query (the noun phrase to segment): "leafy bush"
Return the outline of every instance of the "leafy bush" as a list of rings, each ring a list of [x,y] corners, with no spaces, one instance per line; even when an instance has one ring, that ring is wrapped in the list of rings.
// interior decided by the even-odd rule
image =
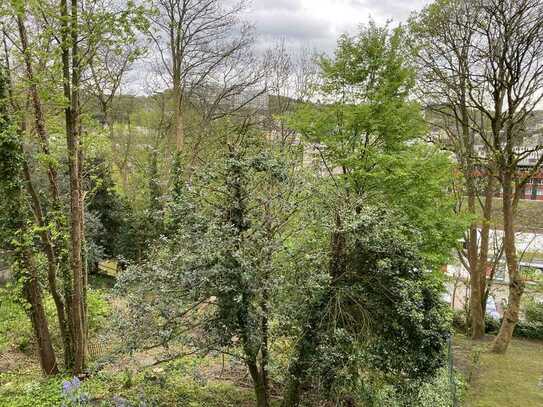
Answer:
[[[453,314],[452,325],[454,329],[458,332],[462,332],[462,333],[466,332],[466,314],[464,310],[454,310]]]
[[[498,332],[501,324],[501,319],[499,320],[489,315],[485,315],[485,332],[493,334]]]
[[[378,407],[446,407],[453,405],[453,397],[452,388],[447,369],[442,367],[433,378],[427,381],[412,381],[402,386],[385,385],[381,386],[374,384],[369,388],[365,387],[363,388],[361,400],[367,405]],[[455,383],[456,395],[457,400],[461,399],[465,386],[461,375],[455,373],[453,379]]]
[[[543,321],[537,318],[541,317],[540,313],[543,306],[536,303],[532,306],[527,306],[526,311],[526,321],[519,321],[515,327],[514,336],[530,339],[543,340]],[[462,333],[466,331],[466,316],[464,310],[455,310],[453,318],[453,326],[455,330]],[[499,331],[501,324],[501,319],[499,320],[487,315],[485,318],[485,332],[489,334],[495,334]]]
[[[3,352],[13,346],[18,348],[24,350],[30,342],[33,336],[31,324],[29,319],[22,304],[16,300],[13,287],[8,287],[4,288],[0,288],[0,352]]]
[[[88,317],[88,327],[91,332],[96,332],[98,329],[103,328],[110,314],[110,306],[101,290],[90,289],[87,295]]]
[[[519,337],[530,339],[543,340],[543,322],[536,322],[520,321],[516,326],[514,332],[514,336]]]
[[[530,301],[526,306],[525,309],[525,313],[526,321],[531,322],[536,322],[543,323],[543,302]]]
[[[453,319],[452,323],[455,330],[460,333],[467,333],[468,325],[466,313],[464,310],[454,310]],[[494,334],[498,332],[501,324],[501,320],[496,319],[491,316],[487,314],[485,317],[485,333],[490,334]]]

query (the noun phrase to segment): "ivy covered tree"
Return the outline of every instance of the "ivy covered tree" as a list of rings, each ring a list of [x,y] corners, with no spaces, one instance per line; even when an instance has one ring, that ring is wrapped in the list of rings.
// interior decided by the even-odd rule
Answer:
[[[328,271],[328,280],[299,323],[306,328],[300,332],[289,368],[289,381],[283,403],[285,407],[299,405],[303,388],[311,377],[317,377],[329,385],[329,397],[337,396],[363,379],[376,374],[397,383],[431,377],[443,361],[443,351],[448,330],[446,309],[440,299],[443,288],[440,277],[432,272],[446,262],[463,230],[463,224],[454,214],[454,204],[447,194],[450,183],[451,166],[448,157],[421,142],[426,131],[419,106],[410,98],[415,79],[409,50],[401,45],[407,39],[401,28],[393,30],[370,23],[354,37],[341,36],[334,58],[323,57],[320,61],[320,79],[316,87],[320,103],[307,103],[287,119],[290,126],[298,131],[304,139],[312,144],[322,162],[323,183],[331,184],[327,202],[319,207],[328,209],[319,218],[328,220],[326,243],[319,248],[328,254],[317,266]],[[398,347],[398,352],[387,352],[388,347]],[[334,382],[340,376],[348,383]]]
[[[171,350],[171,343],[182,343],[193,351],[202,352],[217,351],[237,355],[246,365],[253,381],[258,406],[270,406],[269,365],[272,339],[271,322],[274,318],[273,301],[280,285],[282,270],[276,258],[287,250],[286,233],[302,199],[301,179],[296,176],[295,166],[287,154],[274,151],[261,136],[242,128],[238,133],[226,137],[227,148],[217,159],[216,164],[194,177],[192,186],[178,187],[175,206],[170,207],[172,219],[178,221],[176,235],[163,241],[145,264],[128,269],[120,278],[119,287],[129,306],[119,319],[121,332],[128,333],[128,347],[140,349],[160,346]],[[180,355],[166,352],[165,359]]]
[[[86,112],[87,106],[82,102],[86,79],[90,74],[89,60],[95,56],[100,47],[117,48],[112,45],[131,40],[135,21],[141,19],[141,9],[130,2],[120,2],[114,9],[96,1],[88,2],[36,2],[24,0],[14,0],[0,3],[0,16],[2,20],[5,64],[10,65],[17,61],[21,62],[20,69],[7,69],[10,79],[10,111],[21,123],[18,129],[21,144],[24,148],[22,174],[25,208],[30,211],[31,229],[40,242],[34,245],[37,256],[45,258],[47,284],[43,284],[53,299],[63,348],[64,368],[80,375],[86,369],[87,337],[87,274],[85,266],[84,200],[87,195],[83,183],[84,157],[90,126]],[[58,134],[64,134],[65,138],[59,138]]]
[[[31,321],[38,348],[40,364],[45,375],[54,375],[59,371],[53,346],[47,318],[45,312],[42,289],[38,275],[40,271],[37,258],[38,251],[36,247],[37,231],[26,203],[25,188],[31,191],[32,185],[24,181],[24,173],[28,171],[28,165],[25,160],[20,132],[9,113],[8,84],[5,68],[0,64],[0,219],[0,247],[10,249],[15,262],[12,267],[15,272],[17,286],[21,288],[27,312]]]
[[[361,399],[367,393],[371,394],[376,383],[387,383],[408,389],[414,383],[423,382],[432,377],[443,363],[444,344],[449,333],[449,310],[441,298],[442,283],[428,271],[428,265],[421,254],[420,231],[403,216],[382,206],[366,206],[343,195],[341,203],[328,212],[314,208],[304,220],[308,240],[300,242],[304,257],[292,259],[290,283],[284,285],[289,297],[281,297],[295,316],[290,323],[295,345],[289,363],[286,387],[283,400],[283,406],[298,406],[308,386],[318,386],[321,390],[320,398],[335,400]],[[313,294],[300,302],[309,288]]]

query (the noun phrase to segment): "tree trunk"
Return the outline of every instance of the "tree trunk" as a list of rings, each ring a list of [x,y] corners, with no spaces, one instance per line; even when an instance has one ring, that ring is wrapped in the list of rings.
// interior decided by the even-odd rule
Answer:
[[[320,338],[318,334],[323,312],[328,303],[332,297],[338,281],[341,276],[345,271],[346,264],[345,260],[346,240],[344,233],[342,231],[342,221],[338,212],[335,217],[335,230],[331,233],[330,246],[330,250],[329,273],[331,278],[331,284],[325,295],[316,302],[309,311],[309,315],[304,332],[298,343],[295,355],[289,367],[288,371],[289,375],[288,382],[283,398],[282,407],[297,407],[300,402],[302,387],[307,378],[307,372],[310,366],[320,342]]]
[[[35,220],[37,224],[41,229],[39,232],[40,238],[43,244],[47,259],[47,276],[49,289],[55,304],[63,345],[65,366],[68,366],[72,356],[72,339],[68,324],[66,317],[65,303],[58,289],[56,278],[58,261],[51,237],[46,229],[43,211],[39,197],[34,187],[26,160],[23,164],[23,174],[25,181],[26,190],[31,200],[31,205]]]
[[[81,260],[82,264],[82,296],[81,307],[85,344],[85,353],[88,339],[88,326],[86,322],[88,313],[87,302],[88,274],[88,256],[86,243],[85,230],[84,202],[85,198],[85,192],[82,185],[83,175],[83,164],[84,160],[81,140],[80,139],[79,155],[78,160],[79,164],[78,169],[79,173],[78,176],[80,184],[80,224],[82,248]],[[78,132],[81,134],[81,127]]]
[[[17,22],[25,68],[25,74],[29,84],[29,92],[34,112],[36,132],[40,140],[41,151],[48,156],[50,155],[49,146],[49,137],[46,130],[42,105],[33,71],[32,58],[29,47],[27,32],[24,22],[25,16],[24,6],[19,12],[17,16]],[[56,170],[52,164],[48,164],[47,171],[51,192],[54,202],[58,204],[59,196],[58,179]]]
[[[41,368],[45,375],[55,375],[59,372],[49,330],[48,323],[43,304],[42,296],[37,274],[37,270],[33,255],[28,249],[24,254],[24,261],[28,274],[24,282],[23,289],[25,298],[30,305],[29,312],[30,317],[37,342],[39,353]]]
[[[315,302],[309,311],[308,319],[305,325],[305,330],[297,344],[295,352],[288,368],[288,382],[283,396],[282,407],[295,407],[299,406],[302,392],[302,387],[307,378],[307,373],[310,367],[316,351],[320,343],[321,338],[319,334],[322,317],[324,311],[331,298],[334,288],[330,287],[329,291],[325,293],[322,297]]]
[[[269,322],[268,317],[270,313],[269,304],[269,291],[266,285],[269,284],[269,276],[266,271],[264,279],[263,297],[261,305],[262,316],[261,325],[261,361],[260,363],[261,389],[256,391],[262,393],[259,397],[257,393],[257,401],[260,397],[262,400],[262,406],[267,406],[269,403],[269,380],[268,375],[269,353]]]
[[[470,302],[471,338],[474,339],[481,339],[484,335],[485,330],[484,317],[481,305],[482,300],[481,285],[480,278],[481,280],[480,268],[478,267],[472,270],[470,281]]]
[[[492,208],[493,190],[494,183],[492,173],[487,176],[487,185],[485,191],[485,200],[483,210],[483,216],[480,236],[479,255],[474,268],[472,268],[470,282],[470,289],[471,293],[470,298],[471,332],[471,338],[475,340],[483,338],[485,333],[484,306],[486,286],[486,270],[488,262],[490,222]]]
[[[265,378],[263,371],[259,370],[255,359],[247,362],[247,364],[254,386],[256,398],[256,407],[269,407],[269,396]]]
[[[83,311],[84,305],[84,280],[82,258],[82,224],[81,173],[79,169],[80,164],[79,103],[79,83],[80,73],[78,43],[78,11],[77,0],[72,0],[69,16],[68,11],[67,0],[61,0],[60,5],[62,28],[62,48],[63,82],[64,95],[69,102],[65,109],[66,135],[68,151],[70,194],[70,263],[72,275],[72,288],[69,311],[70,315],[74,349],[73,374],[81,374],[85,367],[85,335],[86,329],[85,316]]]
[[[524,291],[524,282],[519,272],[515,241],[514,213],[513,206],[513,170],[507,169],[502,171],[502,181],[503,193],[502,197],[503,207],[504,233],[504,248],[509,278],[509,288],[508,305],[503,318],[499,332],[493,343],[492,351],[496,353],[505,353],[511,341],[515,327],[519,319],[520,303],[521,298]]]
[[[45,219],[39,197],[33,187],[29,168],[25,162],[24,167],[24,174],[26,182],[26,188],[31,198],[33,211],[36,222],[42,229],[39,233],[47,259],[48,267],[48,278],[49,290],[55,303],[64,349],[65,364],[71,356],[71,341],[70,334],[66,320],[65,304],[56,283],[56,277],[58,266],[58,261],[55,246],[46,227]],[[49,136],[45,126],[45,122],[42,104],[33,70],[31,51],[29,47],[28,38],[25,22],[26,17],[24,5],[18,8],[17,23],[23,56],[26,78],[29,84],[29,95],[33,109],[36,132],[39,138],[42,153],[49,157]],[[53,165],[47,164],[47,171],[50,190],[54,206],[57,210],[60,206],[58,180],[57,172]],[[24,132],[26,127],[24,121],[20,131]],[[58,221],[56,226],[61,227]]]
[[[184,134],[183,111],[183,97],[180,80],[174,77],[174,87],[173,91],[174,95],[174,106],[175,122],[174,129],[175,133],[176,151],[178,153],[182,152],[184,144]]]
[[[492,212],[494,194],[495,178],[490,172],[487,176],[487,185],[485,191],[485,200],[483,210],[483,222],[481,230],[481,239],[478,264],[479,268],[480,282],[481,306],[483,317],[484,318],[486,311],[486,302],[488,297],[487,292],[487,277],[486,275],[488,267],[488,257],[490,242],[490,231]]]
[[[484,317],[482,313],[481,302],[482,295],[481,290],[481,280],[480,267],[478,267],[478,242],[477,223],[471,223],[469,230],[468,253],[468,262],[470,269],[470,299],[469,304],[470,328],[472,339],[480,339],[484,334]],[[476,191],[473,178],[474,175],[471,173],[467,175],[468,192],[468,211],[472,214],[476,214]],[[473,171],[470,165],[470,171]]]
[[[453,285],[453,289],[451,297],[451,309],[454,310],[455,308],[455,306],[456,294],[459,282],[460,277],[459,276],[455,276],[455,277]]]

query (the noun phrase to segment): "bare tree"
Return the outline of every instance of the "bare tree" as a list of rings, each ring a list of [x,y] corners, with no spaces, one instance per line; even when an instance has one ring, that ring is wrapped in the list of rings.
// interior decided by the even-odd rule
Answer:
[[[299,49],[289,48],[285,41],[281,41],[267,51],[264,58],[266,91],[269,99],[265,126],[272,134],[273,139],[283,144],[288,141],[292,142],[297,136],[296,132],[287,126],[282,116],[295,110],[300,103],[306,102],[313,96],[313,86],[317,79],[318,73],[318,67],[315,60],[315,53],[303,48]]]
[[[478,20],[475,33],[477,40],[474,46],[475,52],[474,69],[470,77],[469,104],[480,113],[481,118],[472,121],[473,126],[479,126],[479,133],[495,164],[498,178],[502,188],[502,204],[504,231],[504,250],[510,283],[509,288],[508,304],[499,333],[494,342],[493,351],[503,354],[507,349],[519,318],[520,303],[525,285],[524,277],[520,273],[516,247],[515,222],[518,202],[524,187],[530,178],[541,169],[543,162],[543,145],[530,141],[529,120],[533,111],[543,98],[543,4],[540,0],[478,0],[475,5],[483,14]],[[529,171],[519,172],[519,162],[534,152],[540,156]]]
[[[247,90],[258,86],[262,76],[254,70],[255,60],[249,49],[253,41],[252,28],[241,20],[240,16],[246,5],[244,1],[228,5],[219,0],[153,0],[154,12],[151,16],[152,26],[150,32],[165,72],[164,79],[167,87],[172,90],[174,123],[172,130],[177,152],[183,151],[185,140],[185,117],[187,106],[195,102],[200,109],[204,108],[203,114],[211,119],[223,116],[227,111],[238,110],[258,97],[259,90],[246,94]],[[224,106],[230,106],[225,111]]]
[[[494,345],[494,351],[502,353],[506,351],[519,317],[520,302],[524,289],[524,279],[520,272],[515,241],[515,227],[516,209],[524,187],[530,178],[539,171],[543,162],[543,146],[530,140],[529,121],[534,110],[543,97],[543,4],[537,0],[480,0],[474,1],[459,0],[451,2],[439,2],[429,10],[441,16],[423,45],[431,45],[419,53],[426,68],[430,68],[429,82],[434,84],[431,94],[439,101],[445,100],[446,109],[442,114],[449,117],[461,127],[463,146],[454,146],[466,159],[464,175],[472,174],[483,165],[486,173],[495,176],[501,185],[504,234],[504,250],[510,282],[508,307]],[[489,239],[488,217],[491,213],[493,192],[492,178],[488,177],[483,207],[484,218],[483,222],[480,253],[488,251]],[[473,273],[472,260],[469,265],[472,270],[472,297],[486,297],[481,280],[488,261],[479,256],[479,272]],[[519,163],[531,154],[540,154],[539,158],[529,170],[519,173]],[[475,251],[470,244],[477,237],[472,224],[469,235],[468,258],[475,259]],[[472,185],[467,184],[468,212],[473,208]],[[477,136],[483,148],[482,153],[474,150],[472,133]],[[472,327],[481,332],[475,321],[478,316],[472,318]],[[472,299],[472,313],[474,309],[476,300]]]
[[[469,103],[469,93],[476,31],[475,27],[480,16],[480,10],[471,6],[469,1],[438,1],[426,9],[412,21],[412,31],[416,37],[419,90],[427,106],[427,118],[437,135],[432,139],[453,152],[465,184],[458,195],[458,211],[467,212],[474,218],[465,236],[465,246],[458,254],[470,275],[470,301],[469,314],[472,339],[480,339],[484,334],[484,297],[488,259],[490,222],[495,185],[491,162],[486,164],[485,168],[481,168],[481,160],[476,150],[476,144],[479,128],[474,128],[473,124],[474,112]],[[482,219],[477,219],[478,207],[482,210]],[[467,208],[464,207],[464,197],[467,201]],[[477,230],[481,222],[480,236]]]
[[[112,158],[120,173],[124,191],[128,190],[128,162],[132,141],[130,114],[133,109],[133,99],[130,95],[126,99],[122,99],[121,88],[127,75],[132,68],[135,61],[142,56],[143,48],[137,43],[134,35],[129,35],[128,38],[119,38],[114,48],[107,43],[97,49],[96,54],[89,62],[87,93],[93,96],[98,103],[104,126],[107,130],[111,144],[112,152]],[[120,139],[115,130],[115,125],[119,120],[127,123],[126,141],[122,149]],[[120,117],[115,117],[115,108],[120,104],[124,109]]]
[[[108,126],[110,132],[113,131],[112,127],[113,119],[111,115],[114,99],[120,91],[121,86],[135,59],[139,57],[141,53],[141,48],[127,44],[120,49],[113,49],[108,46],[101,47],[89,64],[88,93],[97,99],[103,118],[104,123]]]

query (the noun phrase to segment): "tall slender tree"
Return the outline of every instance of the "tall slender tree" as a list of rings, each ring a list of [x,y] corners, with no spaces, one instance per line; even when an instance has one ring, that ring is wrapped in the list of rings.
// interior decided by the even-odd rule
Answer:
[[[64,109],[66,138],[69,168],[70,200],[70,257],[72,277],[70,316],[70,321],[74,344],[74,373],[82,373],[85,367],[86,341],[86,314],[84,293],[86,289],[86,279],[84,272],[82,256],[83,234],[83,217],[82,162],[80,108],[80,94],[81,60],[79,48],[79,12],[77,0],[72,0],[69,8],[66,0],[61,0],[59,13],[61,26],[61,39],[63,92],[66,104]]]
[[[517,207],[524,187],[533,175],[539,172],[543,164],[543,145],[531,138],[529,122],[533,111],[543,99],[543,8],[541,1],[535,0],[480,0],[476,5],[481,10],[482,18],[478,19],[475,31],[477,39],[474,63],[478,66],[470,81],[469,96],[470,103],[483,117],[473,123],[480,126],[479,133],[496,166],[497,175],[502,191],[502,209],[504,233],[504,251],[509,279],[508,303],[499,332],[494,342],[493,351],[500,353],[506,352],[519,318],[521,300],[525,286],[525,278],[520,271],[516,240]],[[539,157],[528,171],[519,171],[519,162],[534,152]]]
[[[459,251],[459,258],[470,274],[470,300],[469,313],[472,339],[481,339],[485,334],[484,318],[484,303],[483,299],[486,286],[486,273],[489,255],[489,237],[493,199],[496,182],[492,162],[481,162],[476,146],[479,140],[478,131],[485,130],[473,125],[475,114],[468,95],[474,58],[476,35],[475,28],[481,13],[479,9],[464,1],[436,1],[410,21],[418,69],[418,89],[426,106],[428,122],[436,131],[432,141],[451,151],[454,155],[463,179],[463,187],[458,195],[458,211],[466,213],[473,219],[465,235],[465,247]],[[463,207],[466,200],[468,207]]]
[[[14,268],[19,279],[22,283],[22,290],[23,296],[29,306],[28,311],[38,347],[40,364],[43,372],[47,375],[57,374],[59,370],[57,364],[44,305],[41,285],[38,276],[39,270],[36,259],[36,252],[33,242],[33,235],[30,211],[26,210],[25,200],[25,180],[23,174],[26,170],[26,166],[21,135],[24,134],[24,116],[18,130],[14,124],[9,111],[8,82],[4,66],[0,65],[0,192],[2,197],[0,201],[0,211],[2,215],[0,219],[0,244],[4,247],[10,248],[16,261]],[[26,187],[29,190],[33,186],[27,182]]]
[[[34,249],[42,251],[47,261],[47,288],[54,300],[64,349],[64,367],[80,374],[85,367],[87,324],[86,292],[87,280],[84,257],[84,202],[85,194],[83,182],[83,134],[86,124],[83,119],[81,97],[84,80],[92,75],[89,64],[100,49],[115,42],[115,38],[125,38],[133,32],[129,26],[133,16],[142,14],[131,2],[120,4],[122,11],[108,7],[99,1],[83,2],[63,0],[59,3],[14,0],[1,4],[6,62],[22,60],[22,70],[10,69],[14,85],[10,96],[11,106],[15,116],[25,118],[25,126],[21,126],[21,134],[28,148],[40,152],[40,161],[29,155],[25,156],[22,174],[25,181],[24,198],[32,212],[32,221],[42,243]],[[62,127],[60,117],[63,112],[66,149],[54,138],[49,136],[50,125]],[[39,184],[42,168],[47,176],[46,190]],[[60,180],[68,173],[69,195]],[[26,100],[28,94],[28,102],[25,107],[19,100]],[[27,109],[33,119],[27,122]],[[62,169],[63,163],[67,163],[67,170]]]

